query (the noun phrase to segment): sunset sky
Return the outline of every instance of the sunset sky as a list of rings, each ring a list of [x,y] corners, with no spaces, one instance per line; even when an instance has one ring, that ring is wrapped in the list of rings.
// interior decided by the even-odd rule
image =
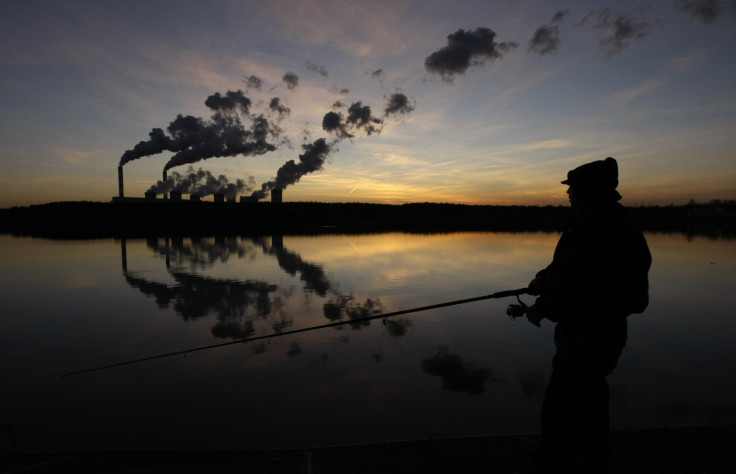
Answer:
[[[156,128],[167,142],[175,141],[168,127],[180,116],[214,131],[224,117],[251,138],[256,119],[268,122],[268,137],[251,153],[196,159],[168,170],[186,175],[188,166],[241,185],[240,196],[259,189],[310,152],[301,145],[326,144],[316,169],[303,170],[284,191],[284,201],[371,202],[383,203],[442,202],[477,204],[565,204],[568,199],[560,182],[571,168],[612,155],[618,160],[623,204],[684,204],[689,200],[736,199],[736,1],[730,0],[451,0],[213,0],[208,2],[184,0],[28,0],[4,3],[0,24],[0,137],[0,207],[78,200],[107,201],[118,194],[117,168],[124,156],[125,196],[140,197],[160,179],[172,157],[192,157],[202,141],[154,154],[129,153]],[[226,100],[250,100],[247,113]],[[222,99],[219,107],[212,108],[210,97]]]

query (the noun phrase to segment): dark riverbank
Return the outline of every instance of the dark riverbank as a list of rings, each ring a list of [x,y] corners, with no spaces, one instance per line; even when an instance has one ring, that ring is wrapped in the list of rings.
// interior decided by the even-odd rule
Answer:
[[[342,233],[360,233],[398,231],[411,232],[496,231],[509,232],[546,231],[554,232],[562,229],[571,213],[568,206],[498,206],[419,203],[396,205],[353,203],[322,203],[310,202],[272,203],[266,202],[248,203],[126,200],[110,202],[59,202],[0,210],[0,232],[14,235],[59,238],[141,237],[156,235],[270,234],[276,232],[289,234]],[[732,237],[736,235],[733,205],[691,205],[687,206],[632,207],[628,211],[644,231],[670,232],[717,237]]]

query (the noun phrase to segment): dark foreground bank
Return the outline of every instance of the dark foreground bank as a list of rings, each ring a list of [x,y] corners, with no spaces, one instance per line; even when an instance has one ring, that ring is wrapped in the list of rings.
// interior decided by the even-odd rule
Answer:
[[[111,451],[45,454],[6,454],[2,456],[2,473],[18,472],[31,473],[292,473],[330,474],[361,473],[365,474],[432,473],[515,473],[521,471],[537,448],[537,436],[493,436],[487,437],[408,441],[366,445],[275,451]],[[611,473],[644,474],[716,474],[736,472],[736,425],[704,427],[656,429],[614,432],[612,438],[613,460]]]
[[[570,217],[570,209],[566,206],[505,206],[422,203],[395,205],[352,203],[291,202],[287,203],[253,202],[249,203],[154,200],[132,199],[109,202],[61,202],[0,210],[0,232],[14,235],[59,238],[143,237],[169,235],[197,236],[282,233],[297,234],[388,232],[393,231],[416,232],[496,231],[502,232],[561,231]],[[728,203],[713,205],[630,207],[630,214],[642,230],[728,237],[736,235],[736,205]]]

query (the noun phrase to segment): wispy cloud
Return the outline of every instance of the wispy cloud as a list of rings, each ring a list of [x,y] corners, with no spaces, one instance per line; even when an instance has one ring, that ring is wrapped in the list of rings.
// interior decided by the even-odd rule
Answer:
[[[663,87],[667,84],[667,81],[663,79],[651,79],[634,87],[620,91],[606,99],[603,104],[607,107],[619,108],[629,105],[632,101],[653,91]]]
[[[97,152],[88,150],[66,149],[54,149],[55,153],[64,161],[69,164],[76,165],[84,164],[90,160]]]
[[[682,56],[677,57],[671,60],[668,66],[667,70],[677,73],[688,73],[699,69],[706,61],[708,56],[706,51],[701,50]]]
[[[534,151],[556,149],[570,149],[575,147],[576,143],[570,140],[564,139],[553,139],[549,140],[527,143],[523,143],[504,149],[508,153],[520,153]]]

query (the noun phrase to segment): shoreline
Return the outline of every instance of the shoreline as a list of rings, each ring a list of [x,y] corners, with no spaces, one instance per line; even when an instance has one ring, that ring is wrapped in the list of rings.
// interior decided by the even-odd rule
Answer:
[[[55,238],[145,237],[155,235],[231,235],[358,233],[390,232],[394,231],[424,233],[470,231],[525,232],[561,232],[570,216],[570,208],[566,206],[511,206],[416,203],[398,205],[353,203],[288,202],[283,203],[255,202],[238,203],[226,202],[129,199],[109,202],[60,202],[5,209],[0,209],[0,233],[18,236],[33,236]],[[736,205],[687,205],[673,206],[627,207],[628,213],[644,232],[671,232],[720,238],[736,238]]]

